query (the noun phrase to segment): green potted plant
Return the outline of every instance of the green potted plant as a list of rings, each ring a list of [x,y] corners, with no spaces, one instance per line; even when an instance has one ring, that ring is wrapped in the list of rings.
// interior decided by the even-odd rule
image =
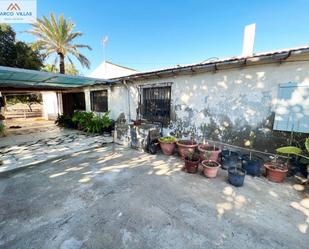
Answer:
[[[269,180],[276,182],[283,182],[283,181],[287,174],[288,170],[288,169],[287,165],[278,163],[277,164],[276,160],[273,162],[269,162],[264,164],[264,165],[267,170],[267,176]],[[295,155],[301,157],[306,164],[309,164],[309,138],[306,138],[304,145],[305,149],[300,148],[295,146],[289,146],[281,147],[276,150],[277,152],[278,153],[291,155]]]
[[[184,160],[187,154],[188,155],[190,153],[194,153],[198,145],[196,141],[192,140],[180,140],[176,142],[176,143],[178,147],[178,152],[182,160]]]
[[[197,153],[193,152],[188,152],[188,153],[185,158],[185,167],[187,172],[190,173],[197,173],[198,169],[199,161],[199,155]]]
[[[159,141],[162,152],[166,155],[172,155],[174,151],[176,144],[177,139],[175,137],[167,136],[165,137],[163,137],[159,138]]]

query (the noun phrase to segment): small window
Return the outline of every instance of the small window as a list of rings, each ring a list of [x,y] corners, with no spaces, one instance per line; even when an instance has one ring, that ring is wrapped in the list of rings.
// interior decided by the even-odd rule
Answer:
[[[170,121],[170,117],[171,95],[171,87],[169,86],[163,86],[165,87],[160,87],[142,88],[141,105],[141,113],[143,118],[151,122],[159,122],[163,124],[164,125],[168,125]]]
[[[275,111],[275,116],[273,128],[275,130],[296,132],[309,133],[309,86],[307,85],[289,82],[291,83],[281,84],[279,88],[276,108]]]
[[[98,91],[92,91],[90,92],[91,104],[91,109],[92,111],[101,112],[107,112],[108,110],[108,94],[107,90],[100,90]]]

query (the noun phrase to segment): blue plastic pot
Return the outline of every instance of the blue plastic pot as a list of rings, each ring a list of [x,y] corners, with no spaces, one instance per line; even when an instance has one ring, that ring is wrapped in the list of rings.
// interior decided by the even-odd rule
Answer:
[[[228,168],[228,180],[230,184],[236,187],[240,187],[243,186],[246,173],[247,172],[243,169],[240,169],[235,167],[232,167]]]
[[[246,171],[248,175],[255,176],[260,176],[261,174],[261,168],[263,164],[263,160],[261,158],[255,157],[251,157],[251,160],[249,155],[243,155],[241,159],[242,164],[242,168]]]
[[[222,169],[226,169],[225,170],[231,167],[237,167],[237,163],[239,158],[239,154],[237,152],[233,152],[228,150],[223,150],[221,153],[221,163]]]

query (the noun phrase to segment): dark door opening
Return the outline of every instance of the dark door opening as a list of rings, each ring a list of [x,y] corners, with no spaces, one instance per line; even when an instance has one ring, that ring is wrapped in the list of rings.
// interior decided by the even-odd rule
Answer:
[[[64,114],[69,115],[73,115],[74,111],[79,110],[84,111],[86,110],[85,101],[85,96],[84,92],[77,92],[75,93],[62,93],[63,111]]]

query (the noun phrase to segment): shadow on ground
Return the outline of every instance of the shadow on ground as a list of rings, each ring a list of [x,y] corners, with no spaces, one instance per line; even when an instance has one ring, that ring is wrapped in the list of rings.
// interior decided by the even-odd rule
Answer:
[[[77,152],[65,157],[0,178],[0,248],[184,248],[308,248],[309,205],[303,186],[291,183],[279,184],[272,183],[262,178],[247,177],[244,187],[238,189],[230,186],[226,181],[226,171],[220,170],[218,178],[210,180],[199,174],[193,175],[181,171],[183,163],[178,158],[161,155],[151,155],[114,145],[107,145],[105,147]]]

